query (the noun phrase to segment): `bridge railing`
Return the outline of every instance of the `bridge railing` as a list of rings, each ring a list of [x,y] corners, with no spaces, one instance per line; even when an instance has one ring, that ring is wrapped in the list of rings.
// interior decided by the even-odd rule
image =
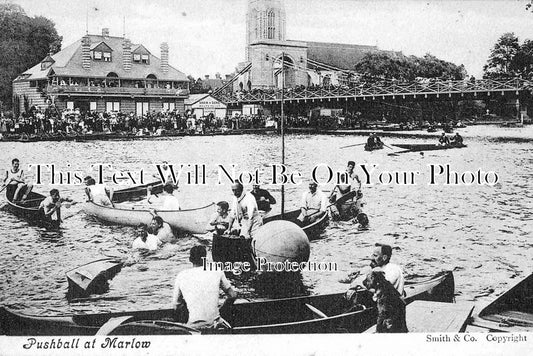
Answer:
[[[489,92],[503,92],[529,90],[533,89],[533,82],[518,78],[511,78],[507,79],[486,79],[471,81],[467,80],[455,81],[437,81],[400,83],[402,82],[374,83],[363,82],[355,83],[351,86],[310,87],[298,89],[289,88],[284,90],[283,95],[286,100],[297,100],[360,97],[394,96],[406,96],[451,94]],[[282,97],[282,90],[264,91],[257,90],[250,92],[238,92],[230,94],[218,94],[217,97],[222,101],[228,104],[236,104],[246,102],[265,102],[280,101]]]

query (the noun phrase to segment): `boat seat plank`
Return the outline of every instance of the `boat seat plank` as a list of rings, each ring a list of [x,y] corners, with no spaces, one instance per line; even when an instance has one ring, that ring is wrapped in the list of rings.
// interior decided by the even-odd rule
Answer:
[[[328,316],[323,312],[317,308],[307,303],[305,303],[305,306],[310,310],[316,315],[320,318],[327,318]]]
[[[474,306],[472,303],[460,303],[462,304],[422,301],[415,301],[406,307],[406,321],[409,332],[461,332],[465,330],[469,319],[471,316]]]
[[[96,336],[104,336],[109,335],[112,331],[125,322],[133,318],[134,317],[130,315],[126,315],[126,316],[115,317],[110,319],[104,324],[100,327],[96,334]]]
[[[499,313],[500,316],[505,320],[505,319],[509,319],[517,321],[521,323],[533,325],[533,314],[519,311],[511,310],[507,311],[504,311]]]

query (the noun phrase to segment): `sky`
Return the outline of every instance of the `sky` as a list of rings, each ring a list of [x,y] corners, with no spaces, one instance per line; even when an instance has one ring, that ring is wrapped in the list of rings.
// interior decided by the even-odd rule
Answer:
[[[294,40],[376,45],[381,49],[400,51],[407,55],[422,56],[427,53],[459,65],[463,64],[470,75],[480,77],[492,47],[500,36],[507,32],[514,32],[521,42],[525,39],[533,39],[533,13],[524,10],[527,0],[388,0],[285,0],[287,39]],[[126,36],[134,43],[143,43],[155,56],[160,56],[160,43],[167,42],[170,48],[170,64],[182,72],[198,77],[219,73],[223,75],[234,72],[236,65],[244,60],[246,0],[0,0],[20,4],[29,16],[44,16],[54,21],[59,34],[63,37],[63,48],[84,36],[87,26],[90,34],[99,34],[104,27],[109,27],[111,36],[122,36],[125,28]]]

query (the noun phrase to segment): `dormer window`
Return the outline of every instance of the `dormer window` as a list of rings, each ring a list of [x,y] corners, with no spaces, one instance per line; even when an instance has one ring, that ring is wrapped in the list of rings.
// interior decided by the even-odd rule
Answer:
[[[142,54],[141,57],[141,63],[145,64],[149,64],[149,58],[148,54]]]
[[[101,60],[102,58],[102,52],[98,51],[94,51],[93,58],[96,60]]]
[[[104,61],[110,62],[111,60],[111,53],[109,52],[103,52],[103,55]]]
[[[106,43],[102,42],[100,42],[91,47],[92,55],[93,60],[111,62],[112,60],[112,50]]]
[[[133,61],[136,62],[140,62],[141,60],[141,55],[139,54],[134,54],[133,57]]]

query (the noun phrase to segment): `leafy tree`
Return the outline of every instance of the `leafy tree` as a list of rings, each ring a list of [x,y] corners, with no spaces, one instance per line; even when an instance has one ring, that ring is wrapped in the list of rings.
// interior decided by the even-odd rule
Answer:
[[[514,33],[504,33],[498,40],[491,51],[487,62],[483,69],[485,77],[506,77],[514,75],[512,63],[515,57],[520,50],[520,46],[517,35],[516,37]]]
[[[529,40],[525,40],[514,57],[510,65],[511,71],[525,78],[529,78],[533,73],[533,41]]]
[[[0,4],[0,102],[6,107],[10,107],[12,100],[12,81],[20,74],[38,63],[50,53],[55,53],[59,51],[61,47],[62,37],[58,35],[53,22],[47,18],[39,16],[35,17],[29,17],[19,5],[8,3]]]
[[[428,54],[421,58],[414,56],[406,56],[402,54],[382,52],[365,54],[361,60],[355,64],[354,70],[362,74],[367,77],[376,78],[404,80],[411,81],[418,77],[430,78],[451,79],[460,80],[466,76],[466,71],[463,65],[458,66],[452,63],[441,60],[432,55]]]

